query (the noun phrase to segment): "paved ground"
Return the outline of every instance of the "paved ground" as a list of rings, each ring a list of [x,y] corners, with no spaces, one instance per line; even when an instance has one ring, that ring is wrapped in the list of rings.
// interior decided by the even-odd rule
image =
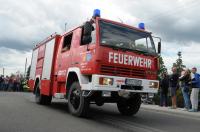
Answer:
[[[179,132],[177,131],[186,132],[200,132],[200,117],[196,116],[192,116],[187,114],[180,114],[179,110],[177,114],[170,112],[166,109],[167,110],[159,110],[159,107],[146,106],[142,106],[141,110],[136,116],[128,117],[121,116],[118,112],[116,106],[109,104],[99,107],[92,105],[91,112],[91,117],[88,119],[78,118],[70,115],[67,109],[67,104],[62,101],[54,100],[51,106],[43,106],[35,104],[33,95],[29,93],[10,93],[0,92],[0,132],[59,132],[63,131],[68,132],[118,132],[126,131],[141,132]]]
[[[143,110],[144,109],[151,110],[158,112],[167,113],[177,115],[191,118],[195,118],[200,119],[200,111],[198,112],[189,112],[183,109],[184,108],[170,109],[170,107],[161,107],[157,105],[142,105]]]

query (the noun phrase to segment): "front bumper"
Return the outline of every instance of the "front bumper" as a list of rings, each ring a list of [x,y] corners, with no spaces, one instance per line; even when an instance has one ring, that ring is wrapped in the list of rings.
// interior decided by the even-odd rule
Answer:
[[[159,83],[158,82],[157,80],[150,80],[144,79],[132,78],[122,77],[114,76],[100,75],[94,74],[93,76],[92,74],[92,79],[90,83],[84,84],[82,84],[81,88],[83,89],[81,90],[96,91],[122,91],[138,93],[157,93],[158,91],[158,85],[157,87],[153,87],[149,85],[153,82]],[[142,89],[137,90],[135,89],[125,89],[122,87],[126,86],[125,81],[127,79],[134,79],[141,80],[142,82]],[[113,78],[113,85],[100,85],[99,82],[99,78],[102,77]]]

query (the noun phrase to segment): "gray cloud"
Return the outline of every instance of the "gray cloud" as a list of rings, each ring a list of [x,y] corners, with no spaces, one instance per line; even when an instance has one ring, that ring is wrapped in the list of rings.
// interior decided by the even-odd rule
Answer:
[[[200,5],[200,2],[185,0],[181,0],[173,1],[173,5],[170,1],[161,1],[157,0],[147,1],[146,0],[136,1],[125,0],[122,2],[119,0],[111,0],[110,3],[103,1],[98,3],[97,1],[85,1],[79,0],[75,1],[61,1],[57,2],[50,0],[47,2],[44,0],[21,0],[17,2],[13,0],[8,0],[0,3],[0,19],[1,23],[0,28],[1,33],[0,40],[0,46],[3,47],[11,48],[23,51],[31,49],[34,44],[40,41],[52,33],[57,32],[62,33],[64,29],[64,23],[67,23],[67,28],[70,29],[84,22],[86,19],[91,17],[92,13],[92,9],[97,7],[102,8],[102,16],[106,16],[108,18],[112,18],[116,17],[120,18],[127,23],[132,25],[142,21],[146,23],[148,29],[157,35],[162,37],[164,41],[169,42],[177,42],[177,44],[184,44],[188,43],[193,42],[199,43],[200,39],[199,35],[200,33],[200,27],[198,26],[200,19],[198,12],[200,11],[197,5]],[[123,12],[126,14],[119,14]],[[96,3],[96,5],[91,5]]]
[[[81,6],[81,2],[80,4],[69,1],[57,2],[51,0],[47,2],[38,0],[34,1],[28,0],[20,0],[19,3],[12,0],[8,0],[0,3],[0,30],[1,34],[0,39],[0,47],[4,47],[24,51],[30,50],[35,44],[41,41],[45,38],[51,34],[55,32],[62,33],[64,30],[64,23],[67,23],[67,29],[76,26],[81,23],[81,22],[85,17],[84,12],[81,16],[79,12],[83,12],[83,9],[79,7],[75,9],[74,6],[77,5]]]
[[[8,48],[13,49],[24,51],[28,51],[29,50],[33,47],[33,43],[27,44],[25,42],[15,39],[0,39],[0,47],[4,47]]]
[[[170,42],[180,42],[176,44],[183,44],[187,43],[196,42],[196,43],[200,42],[200,36],[199,38],[200,32],[200,28],[198,25],[198,21],[193,19],[192,20],[188,18],[182,18],[184,17],[179,18],[175,17],[171,17],[167,16],[169,17],[162,17],[154,20],[157,22],[152,22],[150,28],[156,32],[156,33],[161,35],[165,41]],[[199,20],[200,22],[200,19]]]
[[[200,13],[199,15],[200,10],[199,5],[200,7],[200,2],[198,1],[192,0],[184,0],[170,1],[172,0],[167,1],[151,0],[152,1],[141,0],[137,2],[135,1],[128,2],[128,0],[125,0],[124,4],[120,4],[118,0],[118,5],[120,5],[122,10],[124,10],[128,13],[129,13],[133,16],[135,16],[139,19],[135,22],[137,23],[142,22],[146,23],[147,28],[154,33],[159,36],[161,36],[164,41],[169,42],[174,42],[178,44],[185,44],[193,42],[198,43],[200,42],[200,28],[199,24],[200,20]],[[131,24],[130,22],[127,23]]]
[[[160,36],[164,42],[163,45],[163,51],[166,56],[165,60],[170,66],[174,59],[168,59],[172,56],[176,56],[176,52],[182,48],[183,54],[187,57],[192,56],[198,56],[200,37],[200,28],[199,24],[200,20],[200,2],[196,0],[148,0],[122,0],[78,0],[74,1],[66,0],[57,0],[59,1],[51,0],[7,0],[5,1],[1,0],[0,3],[0,58],[0,67],[21,67],[23,68],[25,59],[27,56],[30,62],[31,50],[33,46],[54,32],[63,33],[64,29],[64,23],[67,23],[67,29],[70,29],[81,24],[92,16],[93,9],[97,8],[101,9],[101,17],[117,21],[120,19],[125,23],[135,26],[140,22],[144,22],[146,25],[146,29],[152,32],[157,36]],[[193,57],[192,63],[195,62],[200,62],[198,57]],[[192,58],[186,58],[187,65],[191,59]]]

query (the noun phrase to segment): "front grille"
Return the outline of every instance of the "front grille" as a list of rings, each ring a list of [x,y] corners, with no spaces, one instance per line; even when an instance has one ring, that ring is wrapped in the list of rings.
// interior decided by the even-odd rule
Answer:
[[[101,64],[100,72],[103,74],[110,75],[123,76],[134,77],[141,78],[145,78],[145,71],[143,69],[127,68],[114,66],[102,65]]]

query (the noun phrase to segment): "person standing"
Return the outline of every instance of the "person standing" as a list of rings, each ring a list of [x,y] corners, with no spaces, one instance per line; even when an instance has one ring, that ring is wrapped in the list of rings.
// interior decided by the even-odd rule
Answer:
[[[5,77],[1,78],[3,79],[3,81],[1,85],[1,88],[4,92],[5,86]]]
[[[176,92],[178,87],[179,75],[178,75],[176,67],[173,67],[172,70],[172,74],[170,76],[169,81],[171,93],[172,103],[172,107],[170,108],[174,109],[178,108],[177,107],[176,103],[177,105],[176,101]]]
[[[13,91],[13,87],[14,81],[13,76],[10,76],[8,82],[8,91]]]
[[[195,67],[193,68],[192,69],[192,75],[193,73],[192,78],[191,85],[192,83],[192,88],[191,97],[190,95],[192,105],[192,109],[189,110],[189,112],[197,112],[198,110],[198,102],[199,104],[198,99],[200,87],[200,76],[197,72],[197,68]]]
[[[181,89],[184,100],[184,107],[185,105],[184,110],[189,110],[191,106],[190,97],[189,90],[190,84],[189,84],[191,81],[190,70],[188,69],[184,69],[186,70],[183,70],[180,77],[179,78],[179,79],[181,83]]]
[[[3,81],[4,83],[3,76],[4,75],[0,75],[0,92],[3,88],[2,89],[3,86]]]
[[[160,106],[164,106],[167,107],[168,106],[168,102],[167,104],[168,100],[168,96],[167,98],[168,94],[169,84],[169,78],[167,74],[168,73],[164,73],[163,72],[161,81],[160,85],[161,89],[160,90]]]
[[[7,91],[8,89],[9,81],[9,77],[7,75],[5,79],[5,84],[4,91]]]

